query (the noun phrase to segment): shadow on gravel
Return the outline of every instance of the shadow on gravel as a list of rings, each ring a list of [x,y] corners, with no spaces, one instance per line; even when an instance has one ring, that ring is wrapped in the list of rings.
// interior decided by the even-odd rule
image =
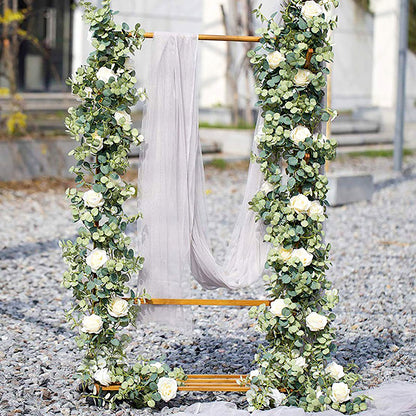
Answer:
[[[36,316],[26,316],[26,311],[31,308],[38,303],[35,299],[32,305],[27,304],[20,301],[10,301],[8,302],[0,301],[0,315],[5,315],[20,322],[24,322],[33,324],[39,327],[50,331],[58,335],[64,335],[68,338],[72,338],[75,333],[64,327],[57,325],[52,322],[46,322]]]
[[[375,183],[375,192],[377,192],[390,187],[394,187],[398,185],[399,184],[416,179],[416,174],[408,174],[404,173],[403,175],[397,178],[393,178],[389,179],[379,182]]]
[[[347,339],[338,345],[338,349],[335,355],[336,359],[343,365],[356,364],[361,370],[369,367],[372,362],[377,361],[386,361],[388,357],[392,355],[393,351],[392,350],[392,345],[401,346],[401,342],[397,339],[395,340],[389,337],[387,338],[381,338],[369,335],[371,336],[362,336],[352,339]]]

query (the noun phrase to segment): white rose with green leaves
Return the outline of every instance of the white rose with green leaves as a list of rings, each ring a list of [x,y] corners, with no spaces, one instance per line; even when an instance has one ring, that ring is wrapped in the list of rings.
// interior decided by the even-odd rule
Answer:
[[[129,114],[125,111],[120,111],[122,112],[117,112],[114,114],[114,118],[115,118],[118,125],[123,126],[129,126],[132,124],[132,120],[130,114]]]
[[[299,356],[301,357],[296,358],[293,362],[294,365],[301,368],[305,368],[307,366],[305,358],[303,356]]]
[[[284,401],[286,399],[286,395],[278,390],[279,389],[271,389],[269,393],[269,397],[273,400],[275,408],[281,405]]]
[[[104,386],[109,386],[112,382],[112,378],[111,374],[107,368],[102,368],[98,370],[93,374],[93,378],[101,385]]]
[[[308,215],[312,217],[313,216],[319,217],[320,216],[324,215],[324,208],[321,204],[320,201],[312,201],[308,209]]]
[[[249,378],[252,379],[259,376],[260,375],[260,371],[259,369],[255,369],[255,370],[250,371]]]
[[[283,309],[287,307],[287,303],[286,305],[284,298],[280,298],[275,300],[270,303],[270,309],[271,313],[278,317],[283,318],[284,317],[283,313]]]
[[[113,297],[107,307],[109,315],[110,315],[117,318],[119,317],[123,317],[127,315],[129,310],[129,306],[128,302],[124,299],[119,297]]]
[[[345,375],[344,372],[343,367],[335,362],[332,362],[326,367],[325,372],[330,375],[330,376],[336,380],[340,380]]]
[[[105,265],[108,260],[108,258],[107,254],[105,250],[100,249],[96,249],[92,250],[90,254],[87,256],[86,261],[87,265],[90,266],[90,267],[93,272],[97,272],[101,267]]]
[[[177,389],[177,383],[175,379],[166,377],[161,377],[163,378],[160,378],[157,385],[159,394],[160,394],[162,399],[166,402],[167,402],[176,397]]]
[[[281,62],[285,61],[285,58],[283,54],[278,51],[274,51],[274,52],[268,54],[266,58],[270,68],[272,69],[276,69],[280,64]]]
[[[350,398],[350,390],[347,384],[342,382],[340,383],[335,383],[332,385],[330,399],[335,403],[339,403],[337,404],[343,403],[349,400]]]
[[[324,329],[328,322],[328,318],[322,315],[315,312],[311,312],[306,318],[306,324],[309,329],[313,332],[316,332]]]
[[[296,75],[295,75],[293,80],[295,85],[301,87],[306,87],[311,81],[313,77],[313,76],[312,72],[306,69],[298,69]]]
[[[298,194],[290,198],[289,205],[290,208],[294,210],[298,213],[306,213],[309,209],[311,205],[310,201],[306,196],[302,194]]]
[[[95,208],[103,206],[105,201],[104,200],[102,193],[96,192],[93,190],[88,190],[90,191],[86,191],[83,195],[83,198],[85,205],[91,208]]]
[[[82,321],[81,327],[81,331],[87,333],[93,334],[97,334],[101,332],[103,326],[103,322],[101,317],[95,314],[90,314],[92,315],[86,316],[84,317]]]
[[[324,13],[324,8],[318,3],[314,1],[306,1],[304,5],[302,7],[301,12],[302,16],[306,19],[310,19],[314,17],[316,17]]]
[[[300,125],[291,130],[290,137],[293,142],[297,144],[304,142],[307,138],[311,137],[311,133],[309,129],[304,126]]]
[[[102,81],[107,84],[112,76],[115,79],[113,80],[117,80],[117,75],[110,69],[106,67],[102,67],[96,72],[97,79]]]
[[[296,258],[301,261],[302,265],[305,267],[309,266],[312,263],[313,259],[313,255],[305,249],[304,248],[300,248],[298,249],[294,249],[292,253],[292,258]]]

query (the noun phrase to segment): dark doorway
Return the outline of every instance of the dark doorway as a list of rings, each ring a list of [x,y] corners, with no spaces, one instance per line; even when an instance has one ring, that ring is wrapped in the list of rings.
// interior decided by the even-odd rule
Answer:
[[[72,6],[73,0],[32,0],[32,10],[24,24],[24,29],[40,43],[37,45],[28,40],[23,41],[20,47],[19,54],[18,79],[18,87],[20,91],[29,92],[49,92],[68,91],[64,81],[71,74],[72,27]],[[19,0],[19,8],[24,9],[27,5],[26,0]]]

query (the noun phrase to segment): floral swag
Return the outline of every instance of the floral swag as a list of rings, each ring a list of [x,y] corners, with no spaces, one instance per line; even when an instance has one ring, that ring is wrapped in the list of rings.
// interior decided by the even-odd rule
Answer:
[[[331,7],[339,5],[337,0],[308,1],[289,0],[283,10],[283,28],[274,22],[275,14],[267,19],[258,8],[254,12],[263,24],[260,45],[248,53],[256,75],[256,91],[264,120],[263,132],[255,138],[260,152],[257,160],[264,174],[265,183],[249,205],[267,226],[265,241],[272,243],[266,266],[270,271],[264,278],[269,296],[273,300],[270,307],[263,305],[250,311],[250,316],[257,318],[257,329],[266,334],[267,345],[261,347],[255,358],[256,367],[245,382],[250,384],[247,399],[251,410],[276,407],[280,405],[301,407],[307,411],[319,411],[331,408],[350,414],[366,409],[365,396],[351,397],[351,390],[360,377],[330,359],[330,355],[335,351],[334,330],[330,325],[336,317],[331,311],[337,302],[338,294],[325,277],[330,247],[323,242],[323,223],[325,217],[327,178],[319,172],[327,160],[334,158],[336,142],[320,133],[319,125],[334,116],[335,112],[321,105],[326,85],[327,64],[333,56],[328,34],[337,21],[329,16]],[[77,375],[86,390],[102,404],[114,408],[117,400],[127,400],[138,406],[155,407],[157,402],[170,400],[176,396],[177,388],[187,378],[182,370],[157,361],[140,359],[131,367],[124,352],[130,338],[121,330],[135,323],[140,303],[150,297],[144,292],[138,295],[128,285],[132,275],[140,272],[144,259],[134,253],[125,232],[127,224],[135,222],[140,215],[129,217],[122,211],[125,201],[135,195],[135,187],[122,179],[129,165],[128,154],[131,144],[139,145],[144,139],[132,125],[131,110],[138,100],[145,101],[147,92],[142,88],[136,89],[135,71],[129,66],[129,55],[142,48],[145,34],[138,23],[132,32],[127,24],[115,24],[109,0],[103,0],[100,10],[83,1],[86,20],[90,25],[94,50],[68,83],[81,102],[78,107],[69,109],[66,125],[69,133],[79,144],[71,153],[78,163],[70,169],[75,175],[76,188],[67,189],[74,222],[81,222],[76,241],[60,242],[68,268],[63,277],[63,286],[73,291],[74,302],[66,317],[80,330],[75,342],[86,353]],[[103,396],[94,386],[95,382],[102,386],[119,385],[117,394]],[[285,161],[284,176],[280,164],[281,160]]]

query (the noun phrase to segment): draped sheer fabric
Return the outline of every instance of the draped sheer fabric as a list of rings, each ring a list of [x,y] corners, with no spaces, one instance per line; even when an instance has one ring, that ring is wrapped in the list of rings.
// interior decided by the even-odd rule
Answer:
[[[247,204],[262,185],[263,175],[255,161],[250,164],[245,195],[230,241],[225,262],[222,266],[215,261],[210,248],[208,232],[203,163],[198,130],[198,109],[196,76],[198,44],[197,35],[156,32],[152,45],[151,71],[148,88],[148,102],[143,123],[144,142],[141,150],[139,168],[139,209],[143,216],[139,223],[139,251],[146,259],[140,275],[141,283],[153,298],[183,298],[189,295],[189,268],[197,281],[206,289],[224,288],[235,289],[250,285],[262,276],[268,248],[263,241],[264,224],[255,221],[255,214]],[[185,316],[181,308],[174,306],[146,307],[147,321],[163,322],[171,326],[183,327]],[[258,152],[253,139],[253,153]],[[256,133],[263,127],[258,123]]]
[[[403,382],[392,382],[383,384],[379,387],[362,392],[374,400],[369,401],[369,409],[358,414],[361,416],[412,416],[416,415],[416,384]],[[247,410],[237,409],[235,404],[227,402],[213,402],[211,403],[197,403],[190,406],[182,412],[176,413],[176,416],[237,416],[342,416],[344,414],[331,409],[323,412],[319,412],[311,413],[299,408],[281,406],[274,409],[263,411],[256,411],[250,414]]]

